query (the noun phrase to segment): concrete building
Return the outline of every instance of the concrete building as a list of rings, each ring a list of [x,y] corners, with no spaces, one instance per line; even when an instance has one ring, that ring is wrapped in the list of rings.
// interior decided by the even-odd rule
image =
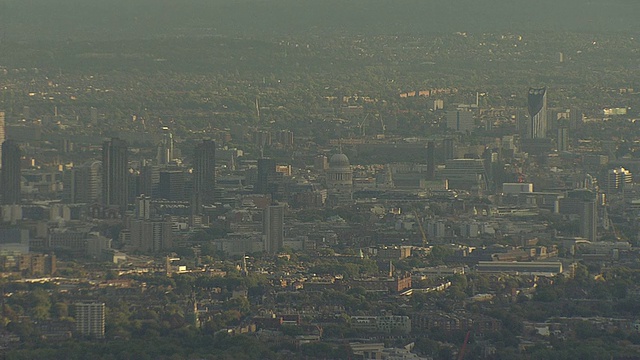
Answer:
[[[171,248],[173,244],[173,235],[172,222],[167,219],[154,219],[150,220],[138,219],[133,219],[130,224],[130,242],[129,244],[133,249],[148,253],[154,253]]]
[[[610,169],[605,173],[603,184],[603,189],[607,195],[617,193],[623,191],[625,187],[629,187],[633,182],[633,177],[631,172],[623,167],[617,167],[619,168]]]
[[[91,336],[97,338],[104,338],[105,334],[105,304],[97,302],[84,302],[80,303],[75,303],[76,332],[83,336]]]
[[[216,175],[215,171],[216,163],[216,145],[214,141],[210,140],[204,140],[197,145],[194,152],[193,175],[193,189],[191,203],[192,209],[192,213],[197,214],[201,214],[203,205],[210,205],[214,203],[215,199]]]
[[[483,159],[452,159],[446,161],[445,168],[441,173],[442,178],[448,181],[450,188],[455,189],[469,190],[478,189],[483,190],[487,188],[487,181],[485,168]]]
[[[63,198],[64,202],[69,203],[92,204],[100,201],[101,182],[100,173],[102,166],[100,161],[93,161],[65,171],[63,181]]]
[[[21,150],[19,144],[15,141],[10,139],[4,141],[1,147],[2,151],[1,156],[0,192],[2,204],[8,205],[19,204],[21,199]]]
[[[446,118],[447,124],[447,128],[451,129],[457,132],[472,132],[475,128],[474,115],[472,111],[464,109],[459,109],[452,111],[447,111]]]
[[[407,334],[411,332],[411,319],[407,316],[388,316],[355,316],[351,317],[351,328],[364,331],[377,332],[390,334],[397,333]]]
[[[103,167],[102,172],[102,204],[106,207],[116,207],[120,209],[122,215],[128,204],[128,187],[129,183],[128,160],[128,146],[126,141],[117,138],[113,138],[103,143],[102,156],[102,163]]]
[[[5,131],[5,113],[4,111],[0,111],[0,144],[1,146],[4,142],[6,138]],[[0,160],[2,157],[2,150],[0,146]],[[2,164],[0,162],[0,169],[2,168]]]
[[[284,241],[284,215],[285,209],[284,205],[276,204],[266,207],[263,213],[263,224],[264,248],[266,252],[273,254],[277,253],[282,249]]]

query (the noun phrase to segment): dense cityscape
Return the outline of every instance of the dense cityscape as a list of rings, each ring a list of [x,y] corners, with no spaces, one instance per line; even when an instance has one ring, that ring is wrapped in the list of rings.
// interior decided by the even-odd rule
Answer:
[[[0,64],[0,356],[4,359],[581,359],[640,359],[640,184],[640,49],[638,29],[625,28],[625,17],[613,28],[589,31],[571,17],[549,31],[513,26],[501,16],[497,28],[471,23],[466,14],[446,24],[429,17],[441,31],[423,30],[414,18],[396,25],[397,13],[377,27],[354,20],[347,25],[322,27],[308,14],[264,32],[265,19],[249,21],[251,10],[237,18],[212,15],[216,25],[204,26],[207,14],[184,20],[186,9],[177,9],[164,28],[144,16],[112,25],[81,18],[75,26],[40,22],[27,29],[27,13],[42,21],[45,11],[61,18],[56,9],[9,1],[0,4]],[[611,10],[632,13],[637,6],[617,1]],[[583,10],[586,19],[602,10],[592,3]]]

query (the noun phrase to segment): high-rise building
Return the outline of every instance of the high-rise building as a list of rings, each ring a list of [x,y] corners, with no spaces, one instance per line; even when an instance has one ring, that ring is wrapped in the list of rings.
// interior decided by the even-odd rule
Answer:
[[[157,161],[159,165],[166,165],[173,161],[174,157],[174,142],[173,135],[170,131],[168,127],[162,127],[162,142],[158,145],[157,156]]]
[[[625,187],[629,187],[633,182],[633,177],[631,172],[623,167],[617,167],[619,168],[610,169],[606,172],[603,183],[603,188],[604,192],[608,195],[616,193],[623,191]]]
[[[569,147],[568,145],[569,139],[568,132],[568,128],[564,126],[562,126],[557,128],[557,138],[556,140],[557,144],[557,149],[559,152],[568,151]]]
[[[195,214],[201,214],[203,205],[210,205],[214,203],[215,197],[216,176],[215,171],[216,162],[215,159],[216,145],[214,141],[208,139],[203,141],[196,146],[194,155],[193,174],[192,205],[192,212]]]
[[[453,159],[455,158],[454,141],[455,140],[451,138],[447,138],[443,140],[443,154],[444,160],[448,160]]]
[[[464,109],[458,109],[454,111],[447,111],[446,118],[447,124],[447,128],[451,129],[458,132],[471,132],[475,129],[475,125],[472,111]]]
[[[427,144],[427,167],[426,169],[427,173],[426,175],[428,180],[434,180],[435,178],[435,170],[436,166],[435,161],[435,145],[433,141],[429,141]]]
[[[96,338],[104,338],[105,334],[105,304],[97,302],[84,302],[80,303],[75,303],[76,332],[84,336],[92,336]]]
[[[530,88],[528,94],[529,127],[527,134],[528,138],[532,139],[545,138],[547,129],[547,89],[546,88]]]
[[[135,250],[147,253],[154,253],[171,248],[173,244],[173,235],[172,222],[167,219],[153,219],[149,220],[143,219],[133,219],[130,223],[130,244],[127,244],[134,250]]]
[[[284,215],[285,209],[284,205],[274,204],[265,208],[263,215],[263,224],[264,246],[266,252],[274,254],[282,249],[284,242]]]
[[[21,152],[19,144],[15,141],[10,139],[5,141],[2,143],[1,162],[2,166],[0,180],[0,193],[2,196],[2,204],[12,205],[15,204],[19,204],[21,199]]]
[[[186,192],[185,173],[181,170],[165,170],[160,172],[158,193],[158,197],[164,199],[171,201],[182,201],[186,200]]]
[[[69,203],[79,203],[92,204],[100,201],[100,192],[101,188],[100,183],[101,180],[99,175],[103,165],[98,161],[94,161],[73,168],[65,172],[63,181],[64,185],[63,190],[63,201]]]
[[[0,145],[2,145],[4,143],[5,139],[5,113],[4,111],[0,111]],[[0,147],[0,158],[1,160],[2,151]],[[1,163],[0,165],[0,170],[1,168]]]
[[[597,241],[597,235],[598,214],[597,209],[597,198],[595,193],[589,190],[583,189],[579,189],[577,190],[569,191],[566,197],[559,200],[559,212],[562,214],[570,214],[577,215],[580,220],[579,235],[589,241]]]
[[[103,205],[109,207],[119,207],[123,214],[128,204],[128,187],[129,183],[128,160],[128,146],[126,141],[117,138],[113,138],[103,143],[102,156],[102,191]]]
[[[273,196],[277,189],[277,185],[276,180],[277,179],[276,164],[275,160],[267,158],[258,159],[257,170],[257,177],[255,189],[255,192],[259,194],[270,194]]]

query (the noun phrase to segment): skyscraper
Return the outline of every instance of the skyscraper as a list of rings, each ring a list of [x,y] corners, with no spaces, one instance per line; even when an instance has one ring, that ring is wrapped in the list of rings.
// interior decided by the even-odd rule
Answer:
[[[282,249],[284,242],[284,205],[274,204],[265,208],[263,215],[263,230],[265,251],[272,254],[276,253]]]
[[[435,145],[433,141],[429,141],[427,144],[427,173],[426,175],[428,180],[434,180],[435,178],[435,166],[436,168],[435,159]]]
[[[275,160],[267,158],[258,159],[257,170],[257,179],[255,188],[255,192],[259,194],[269,194],[273,195],[275,193],[277,185],[276,182],[276,164]]]
[[[128,150],[126,141],[117,138],[113,138],[109,141],[103,143],[102,155],[103,169],[102,182],[103,192],[102,194],[104,206],[118,206],[123,213],[128,203],[128,187],[129,183],[128,162]]]
[[[0,145],[2,145],[4,143],[5,139],[5,113],[2,111],[0,111]],[[1,147],[0,150],[0,157],[1,159],[2,152]],[[1,168],[1,163],[0,165],[0,170]]]
[[[528,137],[532,139],[542,138],[546,138],[547,124],[547,90],[545,86],[544,88],[530,88],[528,94],[528,108],[530,119],[529,126],[529,130],[527,133]]]
[[[99,175],[102,165],[99,161],[94,161],[73,168],[64,172],[63,200],[68,203],[83,203],[92,204],[100,201],[99,195],[101,188]]]
[[[174,158],[174,142],[173,135],[170,131],[168,127],[163,127],[162,130],[163,134],[161,143],[158,145],[157,154],[157,163],[160,165],[166,165],[170,163]]]
[[[213,204],[214,200],[216,180],[215,175],[215,155],[216,145],[213,140],[206,139],[197,145],[194,151],[193,178],[192,205],[192,212],[199,215],[202,211],[202,206]]]
[[[2,143],[1,150],[1,165],[2,165],[0,181],[0,186],[2,198],[2,203],[10,205],[20,203],[21,191],[21,152],[19,144],[13,140],[7,140]]]
[[[557,148],[558,152],[567,151],[569,147],[568,145],[569,139],[568,132],[568,128],[565,126],[559,126],[557,130]]]

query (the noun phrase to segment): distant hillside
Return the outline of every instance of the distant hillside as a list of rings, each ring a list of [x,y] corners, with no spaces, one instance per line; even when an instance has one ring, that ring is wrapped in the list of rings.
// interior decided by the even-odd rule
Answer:
[[[73,39],[101,39],[144,38],[161,36],[228,35],[262,36],[296,34],[358,33],[373,34],[423,33],[464,31],[475,32],[504,31],[580,31],[593,32],[640,31],[640,22],[636,20],[640,11],[640,1],[634,0],[0,0],[0,40]]]

